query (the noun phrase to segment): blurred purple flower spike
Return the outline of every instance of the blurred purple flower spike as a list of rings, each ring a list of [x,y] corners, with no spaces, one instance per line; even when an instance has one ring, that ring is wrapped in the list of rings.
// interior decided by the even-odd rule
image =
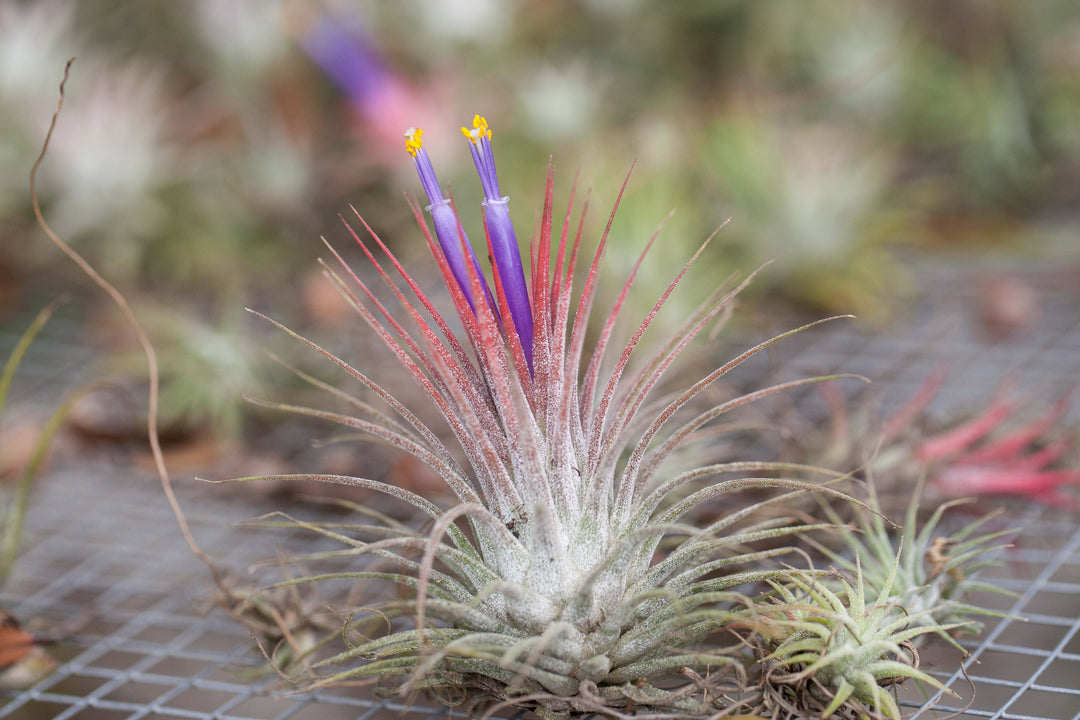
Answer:
[[[376,105],[387,88],[397,83],[397,79],[387,68],[358,23],[345,21],[340,18],[323,15],[313,21],[299,41],[305,51],[351,102],[356,109],[366,115],[378,112]]]
[[[385,162],[397,157],[397,140],[403,127],[419,119],[434,121],[439,115],[430,92],[418,92],[385,61],[377,45],[364,30],[363,23],[354,15],[337,15],[310,10],[298,13],[295,24],[297,41],[306,53],[339,90],[364,128],[360,136],[365,143],[365,159]]]

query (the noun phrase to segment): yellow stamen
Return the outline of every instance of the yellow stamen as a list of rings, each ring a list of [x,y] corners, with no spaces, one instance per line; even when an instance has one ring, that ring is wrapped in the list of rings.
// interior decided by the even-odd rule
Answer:
[[[473,124],[473,128],[462,127],[461,130],[466,139],[475,144],[485,137],[490,141],[491,137],[491,133],[485,118],[479,115],[474,115]]]
[[[411,127],[403,133],[406,141],[406,150],[412,157],[416,157],[417,153],[422,147],[422,140],[423,130],[419,128]]]

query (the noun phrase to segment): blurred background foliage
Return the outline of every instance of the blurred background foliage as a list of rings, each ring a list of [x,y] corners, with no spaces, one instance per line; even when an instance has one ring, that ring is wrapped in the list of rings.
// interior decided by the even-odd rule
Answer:
[[[564,198],[575,171],[594,192],[591,228],[596,234],[632,161],[638,162],[614,232],[609,272],[624,276],[648,236],[671,210],[676,211],[663,230],[663,260],[644,268],[640,303],[650,304],[683,257],[729,217],[696,277],[721,279],[774,259],[752,289],[758,298],[829,311],[853,311],[869,321],[886,320],[919,285],[898,260],[910,246],[933,252],[991,252],[1077,260],[1080,195],[1080,5],[1073,0],[805,0],[795,3],[772,0],[398,0],[187,0],[165,4],[112,0],[0,0],[0,269],[6,318],[20,304],[78,281],[33,225],[26,179],[49,122],[64,61],[77,55],[63,116],[42,173],[42,198],[49,221],[100,269],[151,307],[175,387],[173,413],[228,429],[239,426],[236,410],[221,406],[229,388],[251,388],[248,325],[235,319],[235,309],[250,303],[285,321],[351,334],[313,267],[320,234],[345,247],[348,237],[333,216],[355,206],[394,249],[410,260],[426,253],[400,194],[419,192],[400,134],[408,125],[424,126],[426,146],[478,237],[480,196],[458,127],[479,111],[492,124],[503,189],[511,194],[523,238],[539,210],[546,159],[554,157]]]

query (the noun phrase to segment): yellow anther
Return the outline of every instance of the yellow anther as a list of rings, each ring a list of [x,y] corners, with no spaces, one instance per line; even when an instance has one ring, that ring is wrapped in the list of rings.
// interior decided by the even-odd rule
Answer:
[[[422,140],[423,130],[419,128],[411,127],[403,133],[406,141],[406,149],[410,156],[415,157],[417,153],[422,147]]]
[[[474,115],[473,124],[473,128],[462,127],[461,130],[464,136],[471,142],[478,144],[480,140],[485,137],[490,141],[491,137],[491,133],[485,118],[479,115]]]

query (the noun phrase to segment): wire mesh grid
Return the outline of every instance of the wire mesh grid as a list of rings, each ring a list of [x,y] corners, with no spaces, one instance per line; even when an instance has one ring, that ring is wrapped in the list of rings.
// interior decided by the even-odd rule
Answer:
[[[331,691],[304,697],[275,697],[277,679],[262,672],[263,662],[246,632],[222,611],[212,611],[206,569],[190,555],[159,490],[152,483],[129,476],[120,478],[112,464],[93,463],[54,474],[37,498],[38,506],[50,508],[35,519],[30,540],[2,603],[11,611],[65,637],[56,651],[64,664],[30,692],[8,696],[0,717],[36,719],[250,718],[349,719],[379,717],[378,712],[406,710],[402,705]],[[192,508],[192,529],[207,552],[237,564],[262,556],[283,538],[261,537],[258,530],[239,531],[231,526],[253,509],[208,497],[204,488],[184,487],[180,495]],[[430,717],[440,712],[423,706],[404,717]]]
[[[41,482],[28,518],[26,545],[14,575],[0,596],[0,605],[30,625],[64,639],[54,650],[62,665],[30,690],[0,694],[0,718],[76,720],[345,720],[448,717],[456,712],[433,706],[378,700],[356,688],[332,689],[305,695],[284,695],[275,677],[261,673],[264,663],[245,630],[207,600],[212,593],[205,568],[190,555],[158,487],[135,472],[101,458],[63,465]],[[976,407],[996,391],[1006,373],[1031,392],[1050,397],[1075,383],[1080,367],[1080,287],[1056,270],[1033,269],[1026,277],[1042,290],[1042,317],[1019,341],[988,342],[975,330],[971,267],[930,264],[918,269],[930,291],[916,309],[886,334],[843,324],[797,337],[743,373],[748,385],[764,375],[842,370],[886,378],[880,392],[885,406],[902,404],[942,358],[964,375],[935,401],[934,411]],[[953,649],[935,646],[924,652],[924,666],[961,697],[924,696],[906,687],[902,702],[913,718],[971,717],[1010,720],[1080,720],[1080,527],[1075,516],[1059,509],[1017,504],[1008,506],[1009,519],[1022,530],[1015,547],[1003,555],[1003,566],[987,574],[1016,598],[984,597],[985,604],[1027,621],[1008,618],[988,622],[983,634],[965,642],[972,655],[965,678]],[[236,522],[272,508],[257,499],[240,502],[190,480],[177,488],[199,542],[208,552],[234,567],[268,556],[268,550],[288,542],[292,551],[304,536],[233,526]],[[808,394],[798,401],[811,406],[816,398]]]

